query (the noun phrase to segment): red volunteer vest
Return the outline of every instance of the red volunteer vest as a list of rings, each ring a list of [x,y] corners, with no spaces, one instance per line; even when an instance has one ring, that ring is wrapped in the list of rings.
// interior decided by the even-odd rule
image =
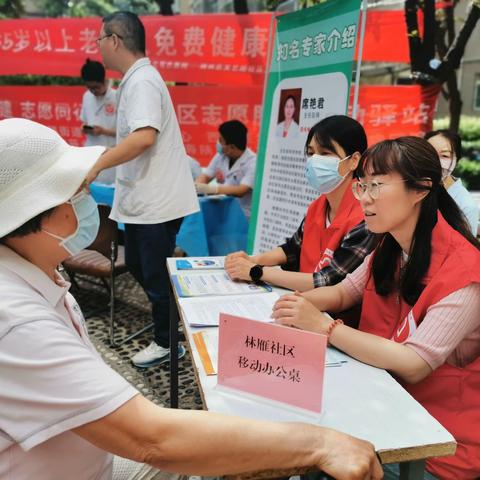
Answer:
[[[328,228],[326,226],[326,218],[327,200],[325,195],[321,195],[318,199],[311,203],[307,211],[304,228],[300,259],[300,271],[306,273],[310,273],[318,271],[329,264],[334,252],[339,246],[343,238],[350,230],[361,222],[364,218],[363,212],[358,201],[354,198],[350,184],[345,191],[338,211],[335,218]]]
[[[364,293],[362,312],[359,329],[374,334],[403,343],[422,321],[428,308],[450,294],[472,283],[480,283],[480,252],[449,225],[439,213],[437,224],[432,233],[432,252],[431,263],[425,279],[426,287],[413,307],[405,303],[395,292],[386,297],[376,295],[373,276],[369,277]],[[454,456],[435,458],[427,461],[427,470],[438,478],[447,480],[460,479],[465,480],[480,477],[480,356],[470,364],[463,368],[443,364],[425,379],[414,385],[403,384],[404,388],[436,418],[457,440],[457,449]]]

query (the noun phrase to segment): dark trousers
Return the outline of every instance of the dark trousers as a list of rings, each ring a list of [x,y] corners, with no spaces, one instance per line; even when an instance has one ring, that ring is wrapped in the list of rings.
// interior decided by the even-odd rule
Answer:
[[[169,295],[170,283],[165,259],[173,255],[176,237],[183,219],[180,218],[159,224],[125,224],[125,260],[129,270],[145,291],[152,305],[152,314],[154,325],[154,339],[157,344],[163,347],[169,347]]]

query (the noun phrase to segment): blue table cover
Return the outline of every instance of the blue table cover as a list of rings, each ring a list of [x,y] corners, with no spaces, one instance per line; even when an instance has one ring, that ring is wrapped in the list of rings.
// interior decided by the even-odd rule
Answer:
[[[199,197],[201,211],[185,217],[177,235],[176,244],[190,256],[222,256],[237,250],[246,250],[248,229],[248,222],[237,198],[228,196],[210,197]],[[99,204],[113,205],[114,186],[106,185],[94,182],[90,186],[91,194]]]

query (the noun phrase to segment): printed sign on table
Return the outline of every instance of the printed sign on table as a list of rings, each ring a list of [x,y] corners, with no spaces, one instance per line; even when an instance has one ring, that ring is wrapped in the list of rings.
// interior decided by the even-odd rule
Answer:
[[[327,340],[326,336],[314,333],[220,313],[218,367],[218,385],[224,387],[259,396],[302,409],[320,413],[322,406],[323,383]]]

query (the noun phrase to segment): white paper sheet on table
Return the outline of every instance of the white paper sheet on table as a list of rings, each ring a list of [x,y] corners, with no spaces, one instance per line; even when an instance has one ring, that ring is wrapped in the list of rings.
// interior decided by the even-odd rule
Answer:
[[[261,321],[269,322],[273,321],[270,317],[274,303],[279,299],[279,295],[275,291],[261,295],[234,295],[223,298],[200,297],[194,298],[180,298],[179,302],[187,322],[192,326],[219,326],[219,313],[225,313]]]

